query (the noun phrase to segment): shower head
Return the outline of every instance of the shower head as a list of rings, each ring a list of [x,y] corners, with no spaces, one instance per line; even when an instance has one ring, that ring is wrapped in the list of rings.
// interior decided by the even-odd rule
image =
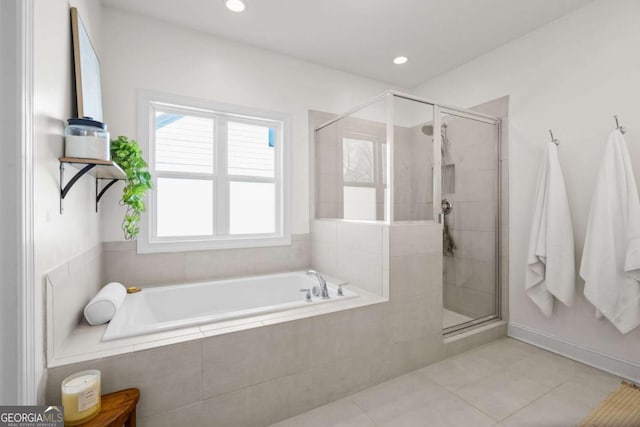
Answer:
[[[431,125],[426,125],[422,127],[422,131],[425,135],[429,136],[433,136],[433,126]]]
[[[433,125],[424,125],[421,129],[424,134],[428,136],[433,136]],[[446,130],[447,126],[446,122],[445,124],[444,122],[441,126],[443,132]]]

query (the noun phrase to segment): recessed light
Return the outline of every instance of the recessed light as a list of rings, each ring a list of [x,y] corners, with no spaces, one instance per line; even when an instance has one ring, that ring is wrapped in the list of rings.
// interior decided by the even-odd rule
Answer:
[[[241,12],[245,10],[246,8],[246,2],[243,0],[225,0],[225,6],[230,10],[234,12]]]
[[[403,56],[399,56],[393,59],[393,63],[397,65],[401,65],[407,63],[408,59],[407,57]]]

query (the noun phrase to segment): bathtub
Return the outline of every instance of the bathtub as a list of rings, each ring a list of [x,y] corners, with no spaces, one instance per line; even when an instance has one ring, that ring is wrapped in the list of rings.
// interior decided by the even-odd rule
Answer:
[[[300,288],[310,288],[318,282],[315,276],[308,276],[304,271],[294,272],[197,283],[160,286],[145,288],[140,292],[126,295],[125,301],[107,327],[101,340],[106,341],[187,327],[264,314],[321,304],[325,304],[359,296],[354,291],[343,288],[344,296],[337,296],[337,283],[327,277],[330,299],[324,299],[314,296],[311,302],[305,301],[305,292],[300,292]]]

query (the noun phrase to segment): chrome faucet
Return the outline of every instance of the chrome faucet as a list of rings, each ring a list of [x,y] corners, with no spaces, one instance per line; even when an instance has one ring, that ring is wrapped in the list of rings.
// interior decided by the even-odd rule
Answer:
[[[308,275],[313,275],[317,278],[319,285],[314,285],[312,289],[314,296],[321,296],[321,298],[326,299],[330,298],[329,295],[326,280],[321,274],[314,270],[309,270],[305,273]]]

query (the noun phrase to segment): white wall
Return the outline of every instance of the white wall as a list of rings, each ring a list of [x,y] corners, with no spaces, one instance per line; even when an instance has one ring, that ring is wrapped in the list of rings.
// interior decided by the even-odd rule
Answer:
[[[214,37],[210,35],[115,9],[105,8],[103,15],[103,50],[102,59],[105,119],[109,125],[112,137],[119,135],[136,136],[136,106],[135,89],[140,88],[292,114],[293,119],[292,232],[298,234],[309,233],[308,178],[308,109],[341,113],[388,89],[390,85],[341,72],[260,49]],[[121,187],[114,187],[101,202],[103,222],[103,241],[123,240],[120,223],[124,212],[118,204]]]
[[[37,330],[36,367],[44,367],[44,334],[42,326],[44,317],[43,296],[44,285],[42,275],[53,268],[100,244],[99,216],[94,210],[94,180],[84,176],[68,194],[65,201],[65,211],[62,216],[59,212],[59,159],[63,154],[63,134],[65,122],[74,112],[72,57],[69,6],[77,6],[97,51],[100,55],[100,21],[101,8],[100,3],[92,0],[48,0],[35,2],[34,19],[34,145],[34,194],[35,202],[34,225],[35,300],[36,304],[35,310]],[[73,168],[67,168],[67,180],[72,176]]]
[[[558,307],[552,319],[545,319],[525,295],[523,283],[528,236],[537,174],[544,148],[549,140],[548,129],[552,129],[561,142],[559,151],[572,211],[578,263],[582,253],[590,202],[603,148],[608,134],[614,128],[613,114],[618,114],[629,130],[627,137],[637,180],[640,176],[640,57],[637,53],[640,36],[640,3],[636,0],[599,0],[542,28],[421,85],[413,91],[441,102],[468,107],[504,95],[510,95],[509,129],[510,171],[510,321],[589,349],[640,364],[640,327],[626,335],[620,334],[608,321],[596,321],[593,308],[582,296],[583,282],[578,283],[580,297],[573,308]]]

